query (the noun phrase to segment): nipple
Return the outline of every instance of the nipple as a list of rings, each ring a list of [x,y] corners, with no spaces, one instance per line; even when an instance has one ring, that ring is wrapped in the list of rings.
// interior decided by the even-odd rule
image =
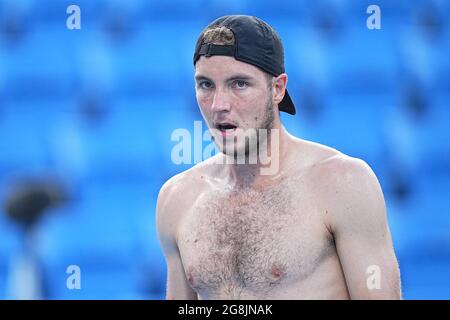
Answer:
[[[193,272],[192,273],[192,268],[189,268],[186,273],[186,278],[188,282],[192,285],[194,281]]]
[[[193,284],[193,276],[191,272],[188,272],[187,275],[187,281],[191,284]]]
[[[271,274],[274,279],[277,280],[281,280],[279,279],[283,278],[284,274],[283,270],[279,267],[277,266],[273,266],[271,270]]]

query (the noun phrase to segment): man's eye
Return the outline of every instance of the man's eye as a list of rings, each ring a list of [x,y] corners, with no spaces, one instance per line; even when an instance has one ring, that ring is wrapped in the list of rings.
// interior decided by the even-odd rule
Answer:
[[[247,84],[249,83],[243,80],[237,80],[233,83],[233,87],[237,88],[238,89],[243,89],[247,88],[249,84]]]
[[[203,81],[199,83],[199,87],[202,89],[210,89],[212,87],[212,83],[208,81]]]

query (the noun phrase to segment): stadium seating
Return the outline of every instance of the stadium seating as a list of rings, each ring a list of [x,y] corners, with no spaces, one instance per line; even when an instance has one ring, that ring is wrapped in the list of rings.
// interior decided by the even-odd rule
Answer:
[[[49,211],[36,227],[34,250],[42,273],[44,297],[52,299],[164,299],[165,265],[156,235],[155,216],[156,199],[160,186],[173,175],[191,167],[193,163],[176,165],[170,157],[176,142],[170,139],[175,129],[193,130],[195,120],[201,121],[194,90],[192,56],[196,38],[208,22],[222,15],[233,13],[254,14],[272,23],[284,42],[289,91],[297,106],[297,116],[282,115],[284,125],[294,135],[334,147],[352,156],[364,159],[375,171],[384,190],[392,234],[402,273],[404,296],[411,299],[450,298],[450,206],[448,194],[450,187],[450,79],[448,1],[377,1],[382,10],[382,30],[366,29],[367,7],[372,1],[283,1],[283,5],[267,0],[253,2],[209,0],[181,1],[109,0],[77,2],[81,9],[83,29],[69,31],[65,24],[67,4],[63,1],[9,0],[0,3],[0,194],[3,204],[7,182],[13,177],[23,177],[46,173],[60,177],[70,186],[71,198],[65,205]],[[7,219],[0,206],[0,298],[8,298],[9,265],[21,248],[21,232]],[[82,290],[69,290],[66,285],[69,265],[79,265],[82,275]]]

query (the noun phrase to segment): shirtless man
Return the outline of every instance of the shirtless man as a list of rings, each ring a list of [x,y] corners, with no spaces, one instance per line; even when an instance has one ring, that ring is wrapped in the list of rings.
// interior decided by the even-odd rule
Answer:
[[[382,191],[374,173],[364,161],[346,155],[332,148],[297,138],[289,134],[280,122],[279,110],[295,114],[295,108],[286,90],[287,79],[281,42],[273,29],[258,18],[246,16],[225,16],[211,23],[201,34],[196,46],[194,58],[197,100],[203,116],[210,129],[216,129],[212,136],[222,152],[167,181],[160,191],[157,207],[157,221],[158,233],[167,264],[167,299],[397,299],[401,297],[399,271],[386,218],[386,211]],[[257,149],[271,149],[274,143],[278,144],[279,159],[278,170],[273,174],[261,174],[263,163],[224,163],[223,158],[236,159],[237,150],[243,151],[246,157]],[[259,139],[256,149],[234,139],[238,129],[251,128],[278,130],[279,134],[277,141]],[[226,149],[219,142],[228,142]]]

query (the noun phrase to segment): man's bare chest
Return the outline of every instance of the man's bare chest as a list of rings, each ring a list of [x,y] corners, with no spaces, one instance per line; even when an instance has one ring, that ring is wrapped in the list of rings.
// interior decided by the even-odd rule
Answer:
[[[275,288],[307,278],[329,252],[329,248],[319,210],[307,196],[303,197],[295,190],[284,185],[261,192],[252,190],[236,192],[219,192],[202,194],[186,215],[186,217],[180,225],[178,243],[187,279],[192,287],[199,292],[225,291],[232,296],[238,296],[243,289],[262,293],[267,293]]]

